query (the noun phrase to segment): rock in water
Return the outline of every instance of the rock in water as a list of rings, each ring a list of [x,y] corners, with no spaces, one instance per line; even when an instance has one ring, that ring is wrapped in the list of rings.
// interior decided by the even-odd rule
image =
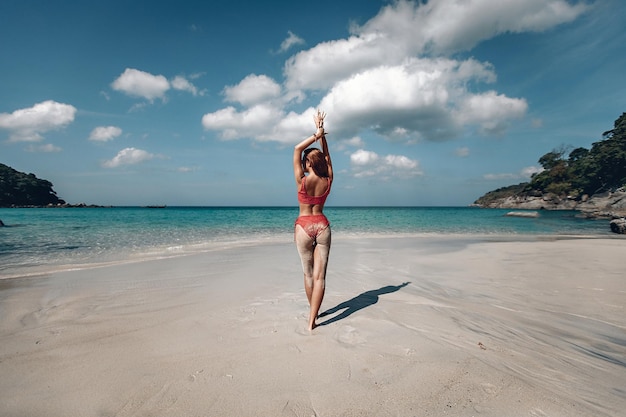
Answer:
[[[518,217],[535,218],[539,217],[539,213],[535,211],[514,211],[506,213],[506,216],[513,217]]]
[[[626,218],[622,218],[618,219],[615,219],[610,222],[610,227],[612,232],[619,234],[626,234]]]

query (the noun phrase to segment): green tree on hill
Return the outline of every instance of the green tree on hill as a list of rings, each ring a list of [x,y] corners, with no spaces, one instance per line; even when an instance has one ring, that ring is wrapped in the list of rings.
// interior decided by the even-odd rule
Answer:
[[[546,154],[539,159],[544,171],[534,176],[527,189],[551,193],[561,196],[569,195],[574,197],[578,197],[585,194],[590,195],[600,192],[611,191],[626,185],[626,113],[624,113],[614,122],[614,128],[603,133],[603,140],[593,143],[591,149],[577,148],[571,151],[566,159],[565,150],[554,150]]]
[[[66,202],[58,198],[51,182],[42,179],[38,179],[33,173],[27,174],[18,171],[6,165],[0,163],[0,207],[25,206],[41,206],[63,204]]]
[[[591,149],[581,148],[576,148],[568,152],[566,147],[553,150],[540,157],[538,161],[544,170],[533,175],[530,182],[502,188],[488,193],[476,201],[477,204],[485,204],[495,200],[512,196],[536,196],[546,194],[552,194],[558,197],[579,199],[584,195],[591,195],[607,191],[612,191],[626,186],[626,113],[623,113],[614,123],[614,128],[603,133],[603,140],[593,143]]]

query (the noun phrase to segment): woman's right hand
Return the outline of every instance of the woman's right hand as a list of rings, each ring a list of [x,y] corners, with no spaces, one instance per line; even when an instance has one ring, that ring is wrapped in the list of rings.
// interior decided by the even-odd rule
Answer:
[[[316,129],[323,129],[324,117],[325,119],[326,114],[323,112],[319,110],[317,110],[317,111],[314,115],[314,120]]]

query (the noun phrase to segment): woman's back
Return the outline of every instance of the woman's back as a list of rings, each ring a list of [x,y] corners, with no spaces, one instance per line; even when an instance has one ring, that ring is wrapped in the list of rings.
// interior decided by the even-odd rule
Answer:
[[[300,204],[300,215],[321,214],[328,195],[329,195],[332,182],[329,178],[320,177],[314,174],[310,174],[302,178],[298,192],[298,200]]]

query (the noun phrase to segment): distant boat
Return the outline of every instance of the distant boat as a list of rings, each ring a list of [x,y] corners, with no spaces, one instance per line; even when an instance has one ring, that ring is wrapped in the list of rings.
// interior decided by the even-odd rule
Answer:
[[[165,208],[168,206],[164,205],[149,205],[147,206],[146,207],[146,208],[150,208],[154,209],[159,208]]]

